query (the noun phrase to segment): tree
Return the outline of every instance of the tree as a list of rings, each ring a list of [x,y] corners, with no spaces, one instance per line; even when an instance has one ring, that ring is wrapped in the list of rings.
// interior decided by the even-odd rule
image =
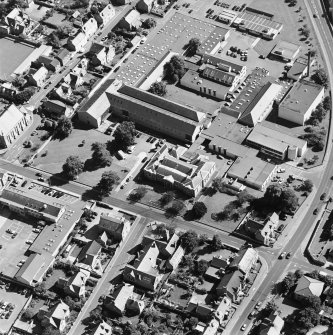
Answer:
[[[168,215],[173,216],[177,216],[185,207],[185,203],[179,200],[174,200],[171,206],[172,207],[167,208],[167,211]]]
[[[25,82],[25,80],[23,76],[21,75],[16,75],[12,82],[12,85],[17,88],[22,88]]]
[[[47,40],[48,44],[49,44],[55,48],[59,48],[60,46],[60,41],[59,37],[54,33],[56,32],[52,32],[48,37],[48,42]]]
[[[311,79],[318,84],[319,84],[327,88],[328,84],[328,76],[324,69],[322,68],[318,69],[317,69],[312,76]]]
[[[65,25],[63,26],[59,26],[55,32],[55,34],[60,38],[58,39],[63,39],[69,37],[70,34],[72,30],[72,27],[69,25]]]
[[[92,159],[94,163],[97,167],[102,167],[111,166],[112,162],[112,158],[109,151],[108,151],[106,146],[104,143],[96,142],[92,144],[92,151],[93,149]]]
[[[161,81],[157,82],[157,81],[153,83],[148,90],[148,92],[162,97],[166,95],[167,91],[166,89],[166,85],[164,81]]]
[[[30,100],[33,95],[34,95],[35,91],[36,90],[32,87],[29,87],[16,94],[15,99],[16,103],[18,104],[22,104]]]
[[[148,191],[146,187],[142,186],[140,186],[133,192],[129,195],[129,199],[132,201],[138,201],[142,199],[146,194]]]
[[[304,181],[302,186],[302,190],[308,192],[312,192],[313,188],[313,186],[314,186],[312,181],[309,179],[308,179]]]
[[[185,73],[185,65],[183,59],[180,57],[175,55],[171,58],[169,62],[168,62],[164,65],[164,69],[165,77],[169,80],[173,82],[175,82],[179,80]]]
[[[33,289],[34,294],[38,295],[36,296],[41,296],[45,294],[46,292],[46,288],[44,283],[38,283],[38,285],[37,283]]]
[[[56,129],[56,133],[58,137],[63,138],[68,137],[72,131],[73,129],[72,123],[71,119],[63,115],[59,118],[58,123]]]
[[[327,111],[330,111],[331,109],[332,104],[330,96],[326,96],[323,100],[322,104],[323,108]]]
[[[78,156],[69,156],[66,160],[65,164],[63,166],[63,171],[65,174],[69,179],[74,179],[81,173],[82,173],[84,167],[84,163],[82,162]]]
[[[114,137],[119,146],[125,148],[126,150],[129,146],[134,144],[134,140],[136,135],[135,125],[133,122],[129,121],[124,121],[120,124],[119,124],[114,133]]]
[[[25,320],[31,320],[34,316],[35,314],[33,310],[28,308],[28,309],[25,310],[22,315]]]
[[[195,202],[192,209],[193,214],[195,218],[199,219],[203,217],[207,212],[207,208],[205,204],[202,202]]]
[[[294,190],[287,188],[282,191],[281,198],[280,198],[282,210],[283,208],[285,212],[295,212],[298,206],[298,198]]]
[[[157,26],[155,25],[157,24],[155,19],[151,18],[147,18],[143,23],[143,27],[149,29]]]
[[[114,185],[118,184],[120,179],[118,175],[114,172],[112,171],[108,171],[103,173],[100,181],[97,187],[100,192],[101,196],[106,197],[104,196],[108,196],[113,189]]]
[[[175,193],[173,191],[169,191],[165,193],[164,193],[160,199],[159,200],[160,204],[163,206],[167,205],[169,203],[174,200],[175,196]]]
[[[223,179],[223,177],[217,177],[212,180],[212,182],[211,187],[216,191],[223,192],[224,188],[225,190],[225,185]]]
[[[198,318],[194,317],[190,317],[190,318],[187,323],[186,325],[191,329],[194,329],[197,325],[199,321]]]
[[[237,200],[236,200],[241,207],[244,203],[252,201],[254,198],[255,197],[250,194],[245,190],[240,192],[237,195]]]
[[[211,246],[214,251],[218,251],[218,250],[222,249],[223,246],[221,238],[219,235],[215,234],[213,237],[211,244]]]
[[[321,301],[319,297],[312,295],[308,296],[307,295],[304,299],[304,304],[308,307],[312,308],[317,311],[317,314],[321,309]]]
[[[266,304],[265,309],[267,312],[267,314],[272,314],[270,313],[275,312],[279,311],[279,308],[274,299],[272,299]]]
[[[294,315],[293,321],[296,325],[298,329],[303,329],[307,331],[312,328],[319,324],[320,318],[320,316],[318,312],[312,308],[308,307],[307,308],[297,311],[295,317]]]
[[[291,289],[296,283],[296,275],[295,277],[294,273],[289,272],[286,276],[281,283],[281,293],[283,293],[288,294]]]
[[[199,244],[199,238],[196,232],[192,230],[190,230],[186,232],[181,236],[181,245],[185,250],[188,253],[192,252]]]
[[[48,326],[45,328],[44,328],[42,333],[44,334],[42,335],[61,335],[60,331],[52,326],[50,325]]]
[[[204,260],[199,260],[201,261],[197,262],[196,271],[196,273],[200,276],[204,275],[207,270],[209,266],[209,265],[208,261]]]
[[[272,184],[267,187],[267,188],[264,195],[264,199],[265,199],[267,203],[272,204],[279,202],[282,192],[282,188],[280,185],[276,184]]]
[[[200,40],[198,38],[194,37],[195,38],[191,38],[188,44],[189,51],[193,54],[195,54],[200,46],[201,44]]]

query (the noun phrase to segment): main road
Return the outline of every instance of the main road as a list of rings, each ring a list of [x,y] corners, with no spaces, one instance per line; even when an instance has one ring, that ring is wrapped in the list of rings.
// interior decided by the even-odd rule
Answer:
[[[242,313],[240,317],[236,320],[231,320],[224,333],[230,335],[245,334],[240,329],[243,324],[248,322],[247,317],[254,307],[257,301],[262,301],[270,294],[273,284],[277,282],[282,274],[291,266],[296,268],[298,261],[296,254],[310,230],[312,230],[318,218],[313,212],[321,202],[320,195],[325,192],[329,194],[332,190],[333,161],[332,142],[332,131],[329,132],[326,155],[325,157],[321,179],[317,192],[310,206],[306,210],[306,214],[304,219],[289,241],[281,251],[291,252],[292,256],[290,260],[279,260],[275,256],[270,265],[270,269],[265,279],[256,291],[250,303],[246,306],[240,306]],[[333,38],[324,14],[324,11],[319,0],[304,0],[305,6],[308,12],[315,32],[321,48],[321,53],[326,65],[327,72],[329,77],[330,83],[329,87],[332,93],[333,73],[331,63],[333,59]],[[332,117],[331,120],[331,126],[330,130],[332,129]],[[299,265],[304,266],[303,262]],[[316,18],[313,17],[316,13]],[[246,330],[249,330],[249,325]]]

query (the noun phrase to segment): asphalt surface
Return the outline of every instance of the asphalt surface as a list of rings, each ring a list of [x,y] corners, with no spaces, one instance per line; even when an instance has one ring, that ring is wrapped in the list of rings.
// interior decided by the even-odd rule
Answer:
[[[275,252],[275,256],[269,265],[270,269],[266,277],[253,296],[250,303],[247,305],[242,314],[234,324],[232,328],[227,328],[224,334],[229,335],[245,334],[240,329],[244,323],[249,324],[248,316],[258,301],[263,301],[270,293],[274,283],[277,283],[282,274],[286,272],[288,268],[306,267],[310,270],[318,268],[305,261],[300,255],[304,252],[300,248],[309,232],[313,227],[318,219],[318,216],[313,215],[313,211],[318,207],[323,206],[320,197],[323,192],[330,194],[332,190],[333,161],[332,142],[332,132],[329,133],[327,152],[322,169],[321,181],[317,189],[317,192],[311,204],[306,210],[305,216],[295,233],[291,236],[289,241],[282,250]],[[327,67],[327,71],[330,81],[330,90],[332,91],[333,74],[332,67],[330,62],[333,58],[333,53],[332,36],[326,20],[323,16],[323,10],[319,0],[305,0],[306,9],[309,13],[315,33],[319,41],[321,48],[321,52]],[[277,257],[282,251],[291,252],[292,256],[289,260],[278,260]],[[249,332],[250,325],[245,329]],[[315,13],[318,18],[312,18]]]

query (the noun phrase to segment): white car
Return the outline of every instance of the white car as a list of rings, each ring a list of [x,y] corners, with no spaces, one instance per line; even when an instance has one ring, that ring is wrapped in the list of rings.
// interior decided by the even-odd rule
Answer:
[[[33,232],[38,233],[40,233],[41,230],[37,228],[35,228],[34,227]]]
[[[135,149],[135,145],[133,145],[129,147],[127,151],[127,153],[132,154]]]
[[[34,241],[28,240],[26,240],[26,244],[32,244],[33,242]]]
[[[241,331],[244,331],[246,329],[247,325],[248,324],[243,324],[241,328]]]

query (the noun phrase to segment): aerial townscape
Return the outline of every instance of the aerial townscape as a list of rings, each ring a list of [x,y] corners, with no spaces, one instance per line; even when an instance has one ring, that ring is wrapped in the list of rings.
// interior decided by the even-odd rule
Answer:
[[[0,335],[333,335],[333,127],[331,94],[333,87],[333,0],[0,0]]]

